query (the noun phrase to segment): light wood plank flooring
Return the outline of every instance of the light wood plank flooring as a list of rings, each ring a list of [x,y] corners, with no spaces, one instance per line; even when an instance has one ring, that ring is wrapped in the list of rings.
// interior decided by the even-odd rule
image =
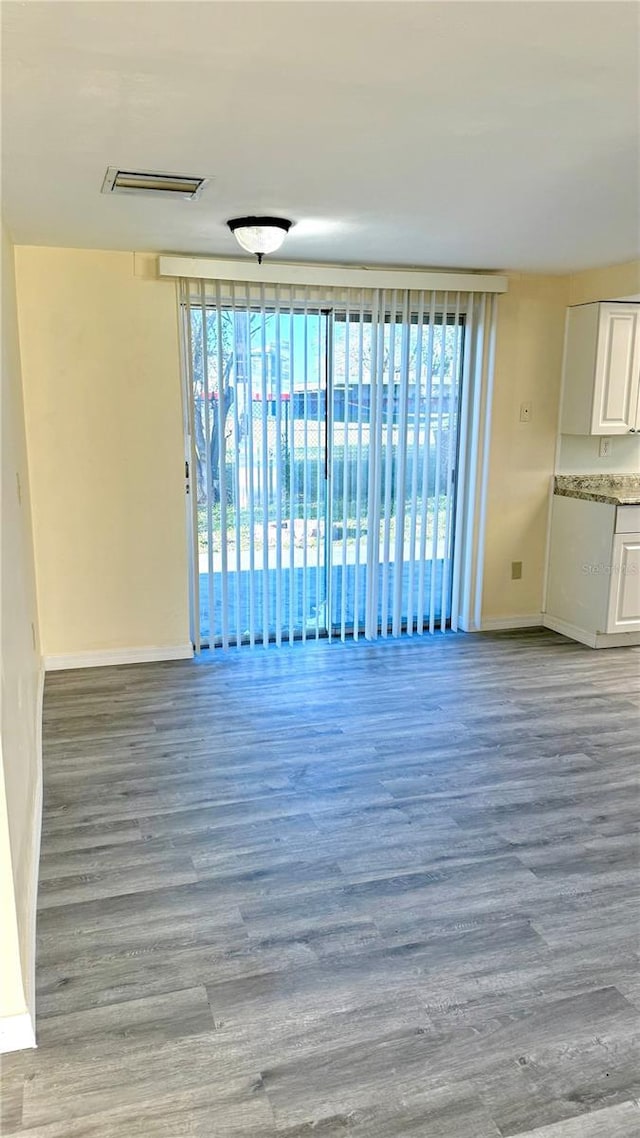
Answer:
[[[182,662],[51,675],[45,693],[45,802],[38,926],[38,1050],[4,1058],[1,1133],[43,1138],[465,1138],[629,1138],[640,1135],[638,835],[640,649],[592,651],[548,632],[445,637],[215,653],[198,663]]]

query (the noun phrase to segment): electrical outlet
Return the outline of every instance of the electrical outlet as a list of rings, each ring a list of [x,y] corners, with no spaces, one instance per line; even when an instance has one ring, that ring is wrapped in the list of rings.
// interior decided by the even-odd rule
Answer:
[[[532,417],[532,403],[528,401],[521,403],[520,408],[520,421],[524,423],[530,422]]]
[[[518,580],[522,579],[522,561],[513,561],[511,564],[511,580]]]
[[[599,445],[599,457],[603,458],[605,457],[609,457],[611,453],[611,438],[607,437],[601,437]]]

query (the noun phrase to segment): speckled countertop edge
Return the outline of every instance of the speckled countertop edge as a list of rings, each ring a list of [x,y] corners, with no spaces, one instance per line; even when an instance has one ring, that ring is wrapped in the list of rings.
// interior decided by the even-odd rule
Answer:
[[[591,474],[587,475],[555,475],[554,493],[559,496],[570,497],[616,505],[629,505],[640,504],[640,475],[626,474]]]

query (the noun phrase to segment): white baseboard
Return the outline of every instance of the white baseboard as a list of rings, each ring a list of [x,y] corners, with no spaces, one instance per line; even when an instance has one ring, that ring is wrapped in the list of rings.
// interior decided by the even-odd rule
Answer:
[[[44,655],[44,665],[47,672],[60,670],[75,669],[188,659],[193,658],[193,647],[190,642],[185,644],[158,647],[154,646],[130,648],[106,649],[86,652],[51,655]]]
[[[15,1016],[0,1017],[0,1053],[7,1053],[36,1047],[35,1034],[31,1015],[26,1012]]]
[[[41,663],[38,681],[37,706],[36,751],[37,774],[33,806],[33,836],[31,848],[31,863],[28,876],[28,919],[27,940],[29,953],[28,974],[24,980],[26,996],[33,1032],[36,1020],[36,927],[43,803],[42,729],[45,668]],[[35,1046],[34,1042],[25,1046]]]
[[[541,613],[498,617],[482,618],[479,625],[474,623],[466,627],[460,622],[461,631],[471,632],[503,631],[542,627],[543,622]]]
[[[479,631],[489,631],[514,630],[530,628],[542,628],[542,613],[538,613],[513,616],[482,618],[481,625]]]
[[[574,625],[545,613],[543,617],[544,626],[560,634],[584,644],[592,648],[596,648],[596,633],[581,629]]]
[[[588,631],[548,614],[543,614],[543,620],[544,626],[558,633],[594,649],[610,648],[640,645],[640,633],[614,633],[610,634]]]

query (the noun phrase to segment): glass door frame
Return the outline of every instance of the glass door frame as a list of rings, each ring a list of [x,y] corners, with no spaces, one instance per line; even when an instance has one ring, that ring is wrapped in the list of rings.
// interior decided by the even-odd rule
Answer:
[[[340,304],[330,306],[319,304],[310,311],[323,319],[325,330],[323,385],[318,386],[318,400],[324,395],[324,495],[324,533],[325,627],[319,630],[319,638],[340,635],[341,625],[333,622],[333,523],[334,519],[333,486],[334,472],[336,370],[334,357],[336,321],[345,310]],[[205,645],[200,629],[198,531],[198,506],[196,489],[196,435],[194,427],[194,404],[190,366],[183,366],[183,419],[185,443],[185,478],[187,530],[190,559],[189,584],[191,637],[197,652]],[[459,466],[460,432],[460,408],[462,404],[466,324],[465,315],[462,311],[458,322],[461,328],[457,384],[458,413],[456,423],[456,451],[452,483],[448,490],[451,497],[451,545],[449,555],[452,561],[456,532],[456,482]],[[192,355],[191,310],[197,306],[190,297],[181,307],[184,324],[183,353]],[[298,305],[280,310],[281,314],[307,314],[307,310]],[[345,390],[345,417],[348,436],[347,384]],[[355,622],[351,613],[351,621],[345,625],[352,636]],[[311,639],[301,630],[296,632],[295,639]],[[452,585],[450,579],[447,604],[450,610]],[[385,312],[384,323],[391,322],[391,314]],[[451,312],[440,314],[449,323]],[[216,304],[210,302],[207,307],[215,310]],[[291,438],[293,443],[293,416],[291,422]],[[277,636],[269,634],[269,641],[275,640]],[[404,620],[402,630],[408,630]],[[215,646],[210,635],[209,644]]]

